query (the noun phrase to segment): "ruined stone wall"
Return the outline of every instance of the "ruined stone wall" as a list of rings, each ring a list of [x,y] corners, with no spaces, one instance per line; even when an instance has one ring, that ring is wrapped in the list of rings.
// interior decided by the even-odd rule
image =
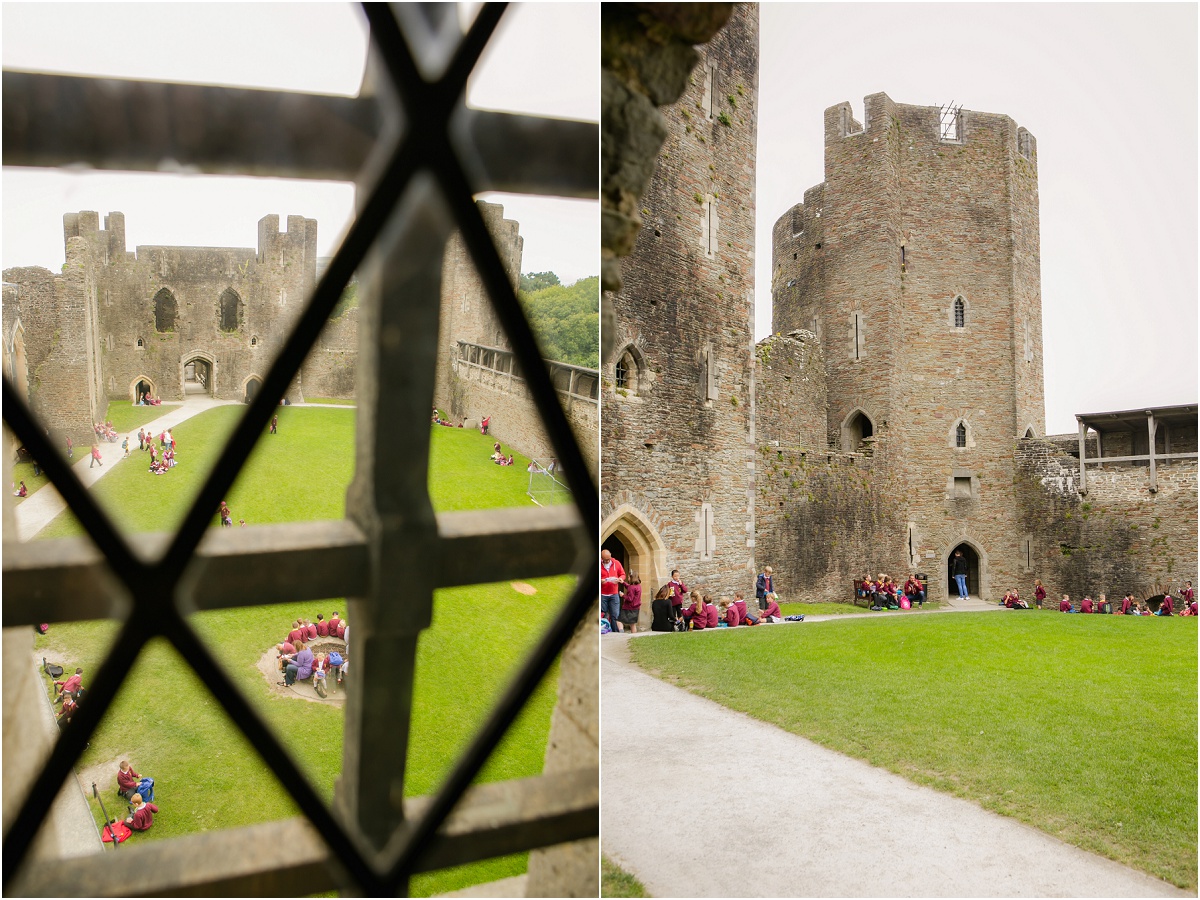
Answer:
[[[865,574],[889,573],[901,583],[910,570],[904,541],[906,532],[902,504],[902,487],[886,462],[887,442],[879,442],[871,453],[846,453],[822,448],[761,445],[755,471],[758,493],[756,509],[757,556],[760,566],[772,565],[779,595],[785,600],[851,602],[854,580]]]
[[[104,411],[104,405],[96,405],[94,364],[96,351],[87,306],[91,302],[86,273],[88,248],[77,243],[71,246],[71,254],[64,269],[70,275],[58,276],[40,267],[7,269],[3,279],[15,286],[7,290],[11,298],[6,313],[18,315],[22,327],[31,409],[51,428],[56,443],[70,436],[75,443],[87,447],[94,436],[92,426]]]
[[[1025,530],[1028,558],[1021,584],[1032,584],[1032,578],[1041,578],[1052,598],[1068,592],[1076,601],[1084,594],[1106,593],[1111,600],[1131,589],[1140,599],[1159,592],[1165,587],[1177,588],[1185,579],[1200,583],[1197,577],[1197,468],[1195,460],[1174,461],[1156,466],[1158,492],[1150,493],[1147,467],[1111,464],[1102,467],[1088,466],[1086,497],[1078,492],[1078,459],[1054,442],[1032,439],[1020,441],[1016,454],[1015,496]]]
[[[758,60],[758,14],[754,5],[738,5],[722,30],[702,49],[682,97],[662,109],[668,128],[654,176],[642,200],[643,226],[622,268],[623,288],[611,298],[615,313],[614,352],[602,360],[602,531],[636,552],[649,593],[678,566],[688,584],[704,582],[713,594],[752,589],[754,561],[754,415],[753,286]],[[616,386],[616,362],[631,359],[630,382],[623,388]]]
[[[530,458],[545,459],[557,457],[523,378],[460,361],[451,375],[455,399],[454,416],[465,420],[467,427],[477,427],[484,416],[491,416],[488,433],[504,444],[509,445]],[[558,395],[590,472],[595,475],[598,457],[599,406],[594,402],[559,391]]]
[[[354,306],[326,323],[316,344],[306,359],[301,370],[301,383],[306,397],[331,398],[353,401],[355,393],[358,347],[358,330],[359,310]]]
[[[826,445],[827,400],[823,354],[816,335],[806,331],[793,331],[786,335],[774,335],[763,339],[756,347],[755,418],[756,435],[760,446],[799,446],[822,450]]]
[[[869,418],[876,436],[890,440],[889,460],[902,495],[913,552],[908,564],[939,571],[931,581],[931,600],[945,595],[944,561],[961,541],[980,555],[982,584],[971,587],[987,598],[1017,577],[1020,527],[1011,495],[1014,443],[1027,429],[1044,434],[1036,154],[1036,142],[1007,116],[960,110],[954,133],[944,136],[939,108],[896,104],[883,93],[865,97],[863,124],[854,120],[848,103],[828,108],[825,114],[825,180],[774,225],[773,272],[776,332],[802,327],[820,336],[827,368],[829,440],[844,450],[854,450],[847,423],[859,410]],[[965,427],[965,447],[956,446],[958,424]],[[962,326],[956,324],[955,300],[963,305]]]
[[[436,402],[439,407],[448,409],[452,406],[451,377],[458,352],[458,340],[495,348],[509,349],[510,344],[495,314],[493,305],[478,275],[473,261],[459,232],[455,231],[447,243],[442,270],[442,304],[439,326],[440,358],[435,389]],[[504,218],[502,205],[477,201],[477,205],[492,237],[511,282],[515,287],[519,280],[523,251],[523,239],[519,233],[519,223]]]

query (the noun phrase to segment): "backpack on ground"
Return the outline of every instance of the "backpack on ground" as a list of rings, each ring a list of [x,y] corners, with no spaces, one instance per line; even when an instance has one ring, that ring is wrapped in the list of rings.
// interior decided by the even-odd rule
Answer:
[[[43,660],[43,668],[46,674],[52,678],[58,678],[62,676],[64,672],[63,667],[55,664],[49,664],[44,657]]]
[[[136,792],[141,796],[143,801],[148,803],[154,801],[154,780],[149,777],[143,777],[139,782]]]

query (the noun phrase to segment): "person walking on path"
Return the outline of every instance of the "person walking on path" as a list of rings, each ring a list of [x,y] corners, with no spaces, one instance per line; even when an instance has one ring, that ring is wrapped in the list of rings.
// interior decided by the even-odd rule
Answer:
[[[967,560],[960,550],[955,550],[952,565],[952,572],[958,588],[960,601],[968,599],[967,575],[968,571]]]
[[[612,557],[610,550],[604,549],[601,553],[601,611],[609,621],[613,630],[618,632],[622,630],[619,622],[621,602],[620,597],[620,586],[625,580],[625,572],[620,562]]]
[[[67,459],[73,459],[73,442],[70,436],[67,436],[66,441]]]
[[[103,465],[100,451],[97,444],[93,443],[91,446],[91,461],[88,468],[92,468],[97,463]]]

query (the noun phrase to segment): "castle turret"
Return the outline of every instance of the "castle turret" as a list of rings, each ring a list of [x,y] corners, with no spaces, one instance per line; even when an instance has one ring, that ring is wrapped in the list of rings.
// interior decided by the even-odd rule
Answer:
[[[829,444],[849,452],[886,438],[889,470],[897,477],[910,525],[889,552],[909,566],[940,570],[957,547],[971,554],[974,592],[1001,590],[1020,576],[1015,513],[1005,488],[1013,482],[1013,443],[1023,435],[1044,433],[1036,140],[1006,116],[948,107],[922,107],[894,103],[885,93],[865,97],[863,122],[858,122],[845,102],[825,110],[825,180],[775,223],[773,234],[774,331],[806,329],[820,336],[827,370]],[[934,595],[946,593],[939,573]]]

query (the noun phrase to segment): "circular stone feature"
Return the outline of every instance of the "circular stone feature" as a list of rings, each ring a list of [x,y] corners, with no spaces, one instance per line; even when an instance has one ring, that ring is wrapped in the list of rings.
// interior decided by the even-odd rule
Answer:
[[[533,586],[527,583],[521,582],[511,582],[510,584],[513,589],[522,594],[527,595],[533,595],[537,593],[537,589]]]
[[[311,678],[305,681],[297,681],[289,688],[277,683],[283,680],[283,673],[278,667],[279,652],[272,645],[259,660],[257,667],[275,693],[319,703],[333,703],[341,706],[346,696],[344,685],[339,688],[330,677],[326,679],[328,695],[325,699],[318,696],[313,686]],[[313,652],[314,656],[336,650],[347,659],[346,642],[337,638],[319,637],[305,645]]]

